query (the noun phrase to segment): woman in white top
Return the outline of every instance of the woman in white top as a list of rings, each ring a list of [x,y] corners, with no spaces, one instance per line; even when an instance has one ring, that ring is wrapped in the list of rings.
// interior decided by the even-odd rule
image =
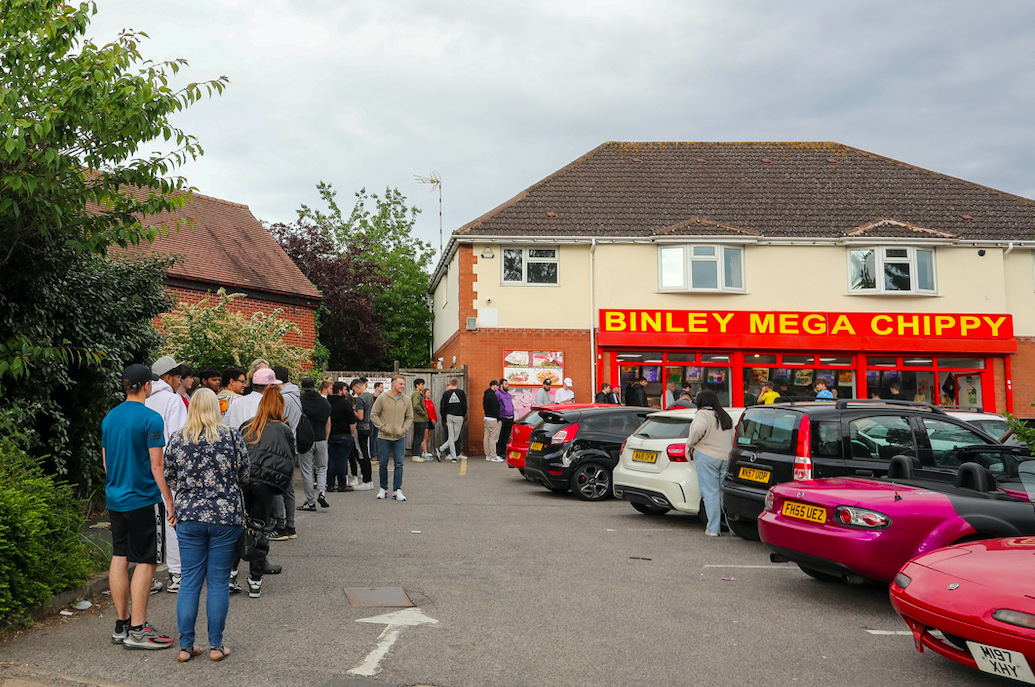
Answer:
[[[720,485],[726,474],[728,457],[733,444],[733,424],[732,419],[722,406],[716,393],[710,390],[705,390],[698,394],[696,401],[698,409],[691,424],[687,445],[687,454],[692,450],[697,472],[700,492],[705,504],[708,520],[705,535],[712,537],[719,537],[721,519],[720,496]]]

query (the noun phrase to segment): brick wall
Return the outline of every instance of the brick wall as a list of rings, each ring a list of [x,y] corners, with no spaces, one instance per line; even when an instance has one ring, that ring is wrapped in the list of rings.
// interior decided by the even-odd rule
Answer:
[[[1031,407],[1031,403],[1035,400],[1035,337],[1017,337],[1018,349],[1017,353],[1011,356],[1011,370],[1014,414],[1020,417],[1035,417],[1035,408]],[[999,390],[998,385],[996,391],[998,400]],[[1001,408],[1005,409],[1005,402]]]
[[[258,311],[268,315],[278,308],[284,309],[280,317],[293,323],[299,328],[300,332],[287,334],[284,338],[285,342],[312,351],[316,342],[315,310],[307,307],[281,304],[249,297],[242,297],[234,301],[231,309],[242,313],[249,317]],[[210,296],[210,302],[218,297],[213,293],[175,287],[168,287],[168,291],[179,301],[191,305],[198,304],[205,296]],[[154,323],[158,327],[158,319]]]

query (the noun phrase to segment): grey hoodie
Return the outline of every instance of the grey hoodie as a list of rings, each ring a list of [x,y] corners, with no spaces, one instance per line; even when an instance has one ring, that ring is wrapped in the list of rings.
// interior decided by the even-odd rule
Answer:
[[[299,387],[290,382],[286,382],[280,386],[281,392],[285,399],[285,419],[291,430],[293,435],[297,432],[298,425],[302,416],[302,407]]]

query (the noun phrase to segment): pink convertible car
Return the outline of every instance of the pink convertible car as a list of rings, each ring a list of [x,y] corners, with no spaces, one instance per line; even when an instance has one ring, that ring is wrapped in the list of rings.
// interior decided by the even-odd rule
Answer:
[[[886,479],[837,478],[785,483],[772,487],[767,496],[765,511],[759,519],[759,537],[772,549],[771,560],[795,562],[804,572],[818,579],[890,583],[904,563],[917,556],[954,543],[997,537],[1035,535],[1035,461],[1026,449],[1004,446],[959,447],[955,452],[957,466],[923,466],[915,457],[897,456],[891,460]]]

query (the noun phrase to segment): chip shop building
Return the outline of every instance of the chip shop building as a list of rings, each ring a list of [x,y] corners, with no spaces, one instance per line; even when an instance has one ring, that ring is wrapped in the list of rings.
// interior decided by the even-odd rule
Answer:
[[[599,147],[454,233],[433,276],[435,355],[445,367],[467,364],[474,399],[490,379],[511,378],[516,407],[526,408],[544,376],[573,379],[577,402],[589,402],[602,381],[621,386],[643,375],[652,404],[662,405],[666,384],[714,389],[727,406],[754,404],[763,383],[771,379],[789,395],[804,396],[821,379],[842,398],[891,397],[1028,415],[1035,388],[1035,202],[836,143],[608,143]],[[472,450],[481,446],[481,404],[473,403],[470,426]]]

